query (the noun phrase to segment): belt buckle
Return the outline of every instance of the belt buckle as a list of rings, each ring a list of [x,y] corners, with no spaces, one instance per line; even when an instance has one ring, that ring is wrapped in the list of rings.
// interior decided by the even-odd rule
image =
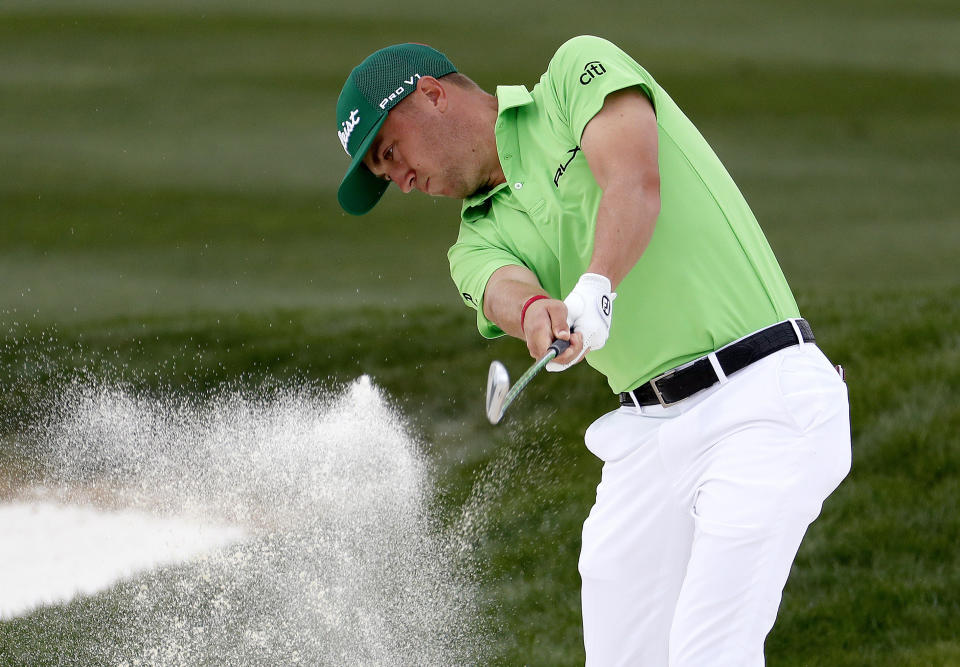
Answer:
[[[672,369],[650,380],[649,383],[660,405],[665,408],[669,407],[678,403],[684,399],[670,402],[665,401],[657,385],[657,382],[668,378],[674,375],[679,369]]]

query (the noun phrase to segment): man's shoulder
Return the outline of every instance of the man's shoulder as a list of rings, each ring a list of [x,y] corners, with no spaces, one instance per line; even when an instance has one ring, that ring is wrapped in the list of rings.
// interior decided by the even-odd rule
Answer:
[[[580,35],[569,39],[558,48],[549,62],[545,76],[561,72],[567,72],[573,69],[583,69],[590,64],[591,60],[612,53],[623,54],[622,50],[612,42],[603,38],[591,35]]]
[[[599,94],[599,100],[612,90],[627,86],[638,85],[647,89],[648,97],[652,92],[656,82],[637,61],[620,47],[606,39],[590,35],[581,35],[565,41],[555,52],[534,91],[534,97],[554,101],[565,114],[571,99],[589,100]]]

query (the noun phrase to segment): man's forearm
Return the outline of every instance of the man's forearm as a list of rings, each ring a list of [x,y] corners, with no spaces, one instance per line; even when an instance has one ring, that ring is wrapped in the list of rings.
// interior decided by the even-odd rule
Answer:
[[[533,296],[547,294],[533,273],[524,267],[518,266],[505,266],[495,272],[489,280],[484,293],[483,308],[484,315],[509,335],[523,339],[524,335],[521,326],[521,312],[524,303]]]
[[[660,207],[660,181],[658,157],[658,131],[657,120],[651,101],[637,89],[627,89],[607,96],[603,107],[585,127],[581,141],[585,157],[595,178],[603,193],[597,215],[592,258],[587,271],[608,277],[614,290],[637,262],[650,242]]]
[[[605,276],[610,280],[614,290],[642,256],[652,237],[660,207],[658,183],[625,182],[608,188],[603,194],[597,216],[594,251],[587,272]]]

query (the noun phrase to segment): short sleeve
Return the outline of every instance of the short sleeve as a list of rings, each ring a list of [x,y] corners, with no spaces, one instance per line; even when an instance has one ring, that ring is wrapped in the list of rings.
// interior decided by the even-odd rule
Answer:
[[[498,242],[494,234],[484,228],[484,220],[461,224],[458,240],[448,251],[451,275],[465,304],[477,311],[477,326],[481,335],[487,338],[494,338],[504,335],[503,331],[483,314],[483,297],[486,285],[493,273],[503,266],[514,265],[523,266],[523,262]]]
[[[600,111],[608,94],[615,91],[632,87],[640,87],[650,100],[656,111],[657,105],[656,93],[657,87],[650,74],[614,44],[602,38],[590,36],[579,36],[568,41],[559,48],[550,63],[542,81],[553,94],[558,114],[570,129],[573,140],[579,143],[585,126]]]

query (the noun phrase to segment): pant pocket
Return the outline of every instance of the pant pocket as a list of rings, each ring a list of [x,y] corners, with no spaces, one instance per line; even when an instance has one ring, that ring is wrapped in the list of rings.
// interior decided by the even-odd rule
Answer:
[[[615,462],[627,456],[641,446],[665,420],[637,414],[632,408],[621,408],[604,415],[591,424],[584,436],[585,445],[589,451],[604,462]]]
[[[828,360],[815,347],[812,352],[802,351],[783,361],[778,378],[781,400],[788,417],[809,451],[810,484],[819,485],[825,498],[851,470],[851,448],[849,410],[847,387]]]
[[[778,374],[778,385],[781,399],[787,414],[794,425],[801,432],[812,432],[828,421],[839,419],[845,419],[849,428],[849,406],[846,386],[828,360],[815,347],[812,351],[799,350],[783,359]]]

